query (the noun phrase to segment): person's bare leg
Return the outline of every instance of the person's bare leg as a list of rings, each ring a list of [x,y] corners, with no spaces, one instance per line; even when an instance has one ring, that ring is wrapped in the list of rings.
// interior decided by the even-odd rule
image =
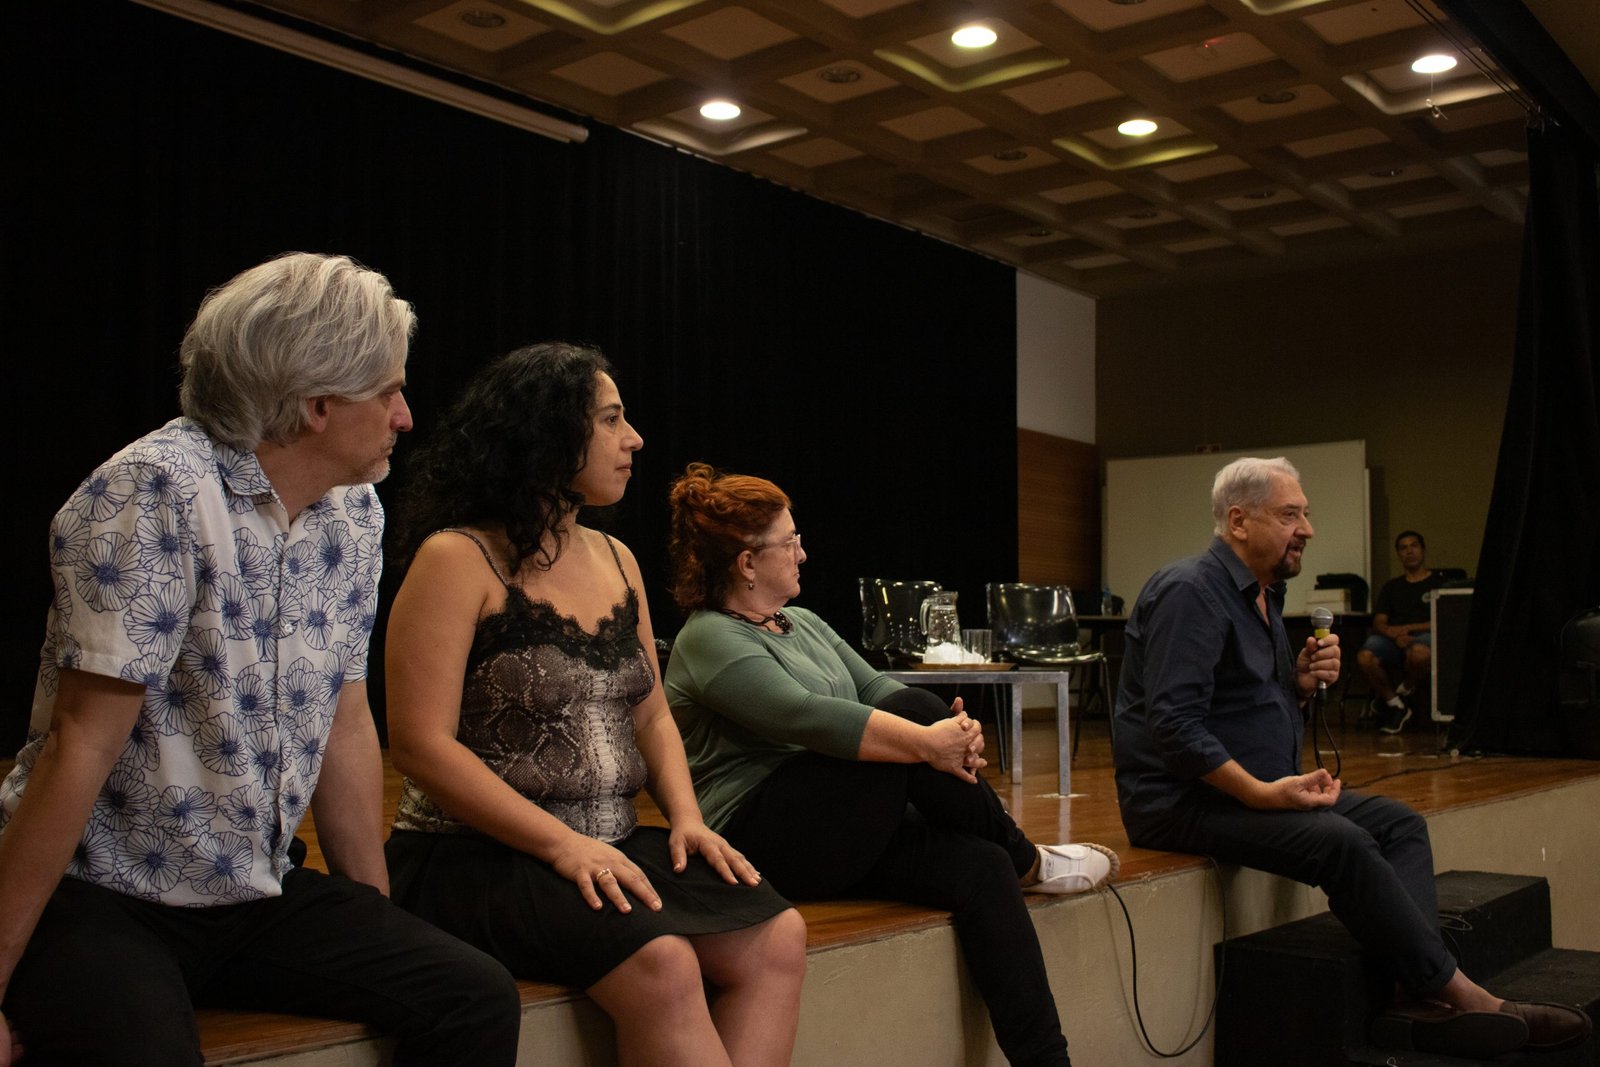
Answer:
[[[710,1014],[730,1061],[738,1067],[780,1067],[790,1061],[797,1031],[802,983],[806,969],[805,924],[798,912],[791,908],[754,927],[718,934],[696,936],[690,939],[704,976],[713,986]]]
[[[699,957],[691,944],[682,937],[661,937],[653,939],[588,989],[587,993],[610,1017],[615,1025],[619,1064],[623,1067],[681,1067],[721,1067],[731,1064],[706,1004]]]
[[[1431,650],[1429,646],[1419,643],[1414,643],[1406,649],[1405,670],[1406,683],[1413,692],[1418,691],[1422,684],[1429,679],[1431,664]]]
[[[1376,654],[1366,650],[1362,650],[1357,653],[1357,663],[1379,703],[1387,703],[1395,694],[1385,667]]]

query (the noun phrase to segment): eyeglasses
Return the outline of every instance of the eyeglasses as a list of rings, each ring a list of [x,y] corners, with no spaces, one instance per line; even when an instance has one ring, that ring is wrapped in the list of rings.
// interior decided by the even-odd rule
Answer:
[[[797,554],[801,548],[801,535],[797,532],[790,538],[783,541],[757,546],[751,549],[752,552],[759,552],[769,548],[779,548],[787,550],[792,555]]]

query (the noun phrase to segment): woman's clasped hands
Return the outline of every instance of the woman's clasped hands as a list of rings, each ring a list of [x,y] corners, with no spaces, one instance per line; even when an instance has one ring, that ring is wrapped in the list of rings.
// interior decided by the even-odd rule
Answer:
[[[936,769],[953,775],[971,784],[977,781],[976,772],[988,764],[982,757],[984,742],[981,724],[965,713],[961,697],[957,697],[951,704],[951,717],[925,727],[928,747],[927,763]]]

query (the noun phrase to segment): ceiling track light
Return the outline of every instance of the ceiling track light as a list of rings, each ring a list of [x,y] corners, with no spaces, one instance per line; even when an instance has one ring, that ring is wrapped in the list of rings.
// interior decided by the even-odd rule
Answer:
[[[299,30],[202,0],[135,0],[141,5],[402,91],[520,129],[568,143],[582,143],[589,137],[587,128],[546,115],[528,106],[502,99]]]

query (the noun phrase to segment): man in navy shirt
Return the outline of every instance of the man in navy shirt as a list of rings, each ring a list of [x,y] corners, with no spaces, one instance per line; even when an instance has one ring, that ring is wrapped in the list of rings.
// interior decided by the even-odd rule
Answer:
[[[1463,975],[1439,934],[1431,848],[1425,821],[1400,801],[1348,791],[1325,768],[1301,774],[1300,757],[1306,709],[1319,684],[1339,679],[1340,653],[1336,634],[1291,648],[1282,620],[1284,582],[1300,573],[1302,555],[1314,533],[1298,473],[1286,459],[1244,458],[1219,471],[1212,492],[1215,538],[1206,552],[1159,570],[1143,588],[1126,627],[1126,654],[1115,712],[1113,749],[1121,814],[1132,843],[1140,847],[1202,854],[1289,877],[1325,890],[1332,910],[1368,952],[1387,960],[1398,981],[1399,1003],[1419,1047],[1485,1056],[1521,1048],[1555,1048],[1581,1041],[1591,1031],[1587,1015],[1563,1006],[1501,1001]]]

